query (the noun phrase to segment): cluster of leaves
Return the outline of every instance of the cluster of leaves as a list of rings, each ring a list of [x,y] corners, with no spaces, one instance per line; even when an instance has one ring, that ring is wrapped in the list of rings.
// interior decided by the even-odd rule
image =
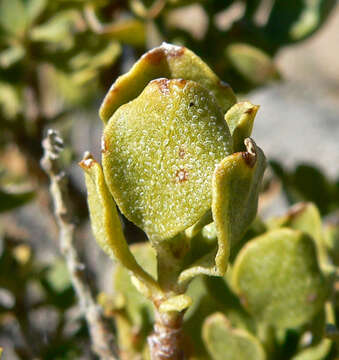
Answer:
[[[114,298],[102,297],[103,307],[116,318],[121,358],[149,358],[146,340],[159,313],[173,314],[186,312],[184,323],[191,359],[320,359],[335,358],[336,349],[324,330],[327,322],[335,329],[335,260],[330,258],[336,250],[337,230],[324,231],[319,210],[312,203],[300,204],[285,216],[264,222],[257,220],[244,237],[244,231],[254,219],[260,183],[265,166],[265,156],[250,138],[257,107],[247,102],[237,103],[234,95],[196,55],[187,48],[165,44],[146,53],[125,75],[118,78],[106,96],[100,110],[101,117],[105,124],[102,140],[102,166],[88,153],[81,163],[85,173],[93,233],[104,251],[121,262],[116,272],[115,285],[117,294]],[[128,249],[117,219],[114,200],[125,216],[146,232],[152,246],[147,243],[138,244]],[[222,278],[210,278],[203,275],[222,276]],[[211,92],[206,93],[201,84]],[[224,277],[229,258],[230,264]]]
[[[185,313],[184,328],[187,338],[186,347],[191,349],[191,359],[273,359],[314,360],[335,359],[338,355],[338,348],[332,340],[339,335],[334,325],[338,316],[337,297],[337,280],[334,275],[338,261],[335,250],[338,246],[338,226],[322,223],[319,211],[312,203],[298,203],[284,216],[270,219],[266,222],[257,219],[248,231],[242,242],[242,246],[237,247],[231,255],[231,263],[227,274],[222,278],[199,276],[191,284],[187,293],[193,298],[193,306]],[[123,359],[148,359],[146,339],[152,329],[154,318],[152,304],[139,293],[131,282],[128,271],[119,264],[115,273],[115,297],[101,295],[100,300],[108,315],[114,316],[117,325],[119,342]],[[157,272],[155,253],[148,243],[134,244],[132,250],[139,262],[155,277]],[[216,236],[210,223],[205,226],[193,240],[201,244],[209,244]]]
[[[0,0],[0,143],[1,151],[13,142],[19,148],[27,163],[26,176],[33,176],[40,181],[45,179],[39,167],[42,134],[47,125],[59,124],[77,109],[85,108],[107,88],[111,79],[130,63],[130,58],[121,54],[137,55],[165,40],[188,46],[213,66],[219,76],[228,80],[236,91],[246,91],[279,77],[272,58],[281,47],[304,39],[319,29],[335,4],[335,0],[297,1],[276,0],[270,7],[266,1],[174,0],[87,1],[77,0]],[[317,332],[325,322],[323,312],[325,297],[309,294],[305,306],[305,296],[297,305],[298,310],[302,305],[311,309],[297,324],[288,322],[277,324],[261,311],[265,299],[251,299],[251,288],[241,281],[241,263],[239,259],[238,271],[222,279],[199,277],[190,284],[189,295],[194,299],[194,305],[186,315],[186,332],[191,333],[196,352],[217,354],[226,351],[218,342],[209,339],[227,336],[234,346],[244,349],[243,341],[260,360],[266,353],[283,359],[310,347],[303,342],[303,335],[314,332],[311,348],[318,346],[319,360],[334,352],[328,342]],[[1,318],[4,323],[10,318],[18,322],[25,344],[16,346],[18,355],[24,359],[39,355],[43,358],[76,358],[81,350],[77,347],[87,335],[82,321],[76,329],[69,332],[66,312],[74,305],[74,295],[64,268],[57,263],[49,268],[42,267],[28,248],[4,234],[0,257],[0,287],[6,290],[13,300],[9,305],[1,304]],[[106,310],[114,313],[119,334],[120,348],[125,349],[128,360],[144,349],[146,335],[150,333],[153,313],[148,302],[136,292],[126,271],[122,267],[117,270],[117,288],[121,294],[112,300],[103,298]],[[285,238],[296,244],[291,258],[304,269],[316,268],[306,280],[320,292],[324,289],[319,279],[327,278],[315,265],[311,241],[307,236],[290,230]],[[31,200],[34,194],[26,191],[15,194],[7,190],[7,185],[17,181],[1,169],[0,211],[9,211]],[[39,309],[56,309],[58,320],[56,328],[50,334],[46,345],[40,330],[33,329],[30,317]],[[154,254],[148,245],[140,244],[133,247],[132,251],[142,266],[156,278]],[[215,233],[206,225],[193,239],[197,249],[209,249],[215,245]],[[331,227],[326,242],[330,255],[335,258],[338,246],[336,227]],[[243,241],[272,230],[281,233],[267,224],[255,223]],[[195,11],[199,19],[193,27],[187,27],[186,10]],[[280,172],[287,191],[295,184],[292,175]],[[39,287],[39,301],[27,302],[32,285]],[[330,194],[325,206],[317,202],[322,214],[334,209]],[[310,254],[305,261],[293,255],[305,248]],[[203,336],[200,331],[205,318],[218,310],[219,315],[213,315],[203,327]],[[275,251],[280,255],[289,244],[282,243]],[[230,254],[236,266],[240,255]],[[244,308],[261,317],[250,317]],[[278,289],[277,299],[285,289]],[[326,316],[331,317],[331,310],[326,310]],[[247,301],[241,304],[245,292]],[[239,11],[239,15],[232,16],[233,11]],[[253,276],[262,276],[253,271]],[[263,272],[271,270],[264,267]]]

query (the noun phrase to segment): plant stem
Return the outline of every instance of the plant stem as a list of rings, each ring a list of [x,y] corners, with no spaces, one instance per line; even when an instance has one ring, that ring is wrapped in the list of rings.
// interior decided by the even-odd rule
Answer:
[[[148,338],[148,342],[150,350],[151,360],[184,360],[186,359],[183,348],[183,331],[182,327],[183,319],[183,312],[161,313],[156,310],[155,313],[155,318],[154,331]]]

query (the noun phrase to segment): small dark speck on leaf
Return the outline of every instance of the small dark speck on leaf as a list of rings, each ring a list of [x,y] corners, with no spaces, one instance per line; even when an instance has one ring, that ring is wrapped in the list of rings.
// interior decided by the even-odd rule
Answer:
[[[192,102],[191,101],[189,105],[190,107],[194,106],[194,103]]]
[[[244,112],[247,114],[252,114],[254,111],[254,107],[252,107],[248,109]]]
[[[175,175],[179,183],[181,183],[188,180],[188,174],[186,170],[184,169],[180,169],[178,170],[177,170]]]

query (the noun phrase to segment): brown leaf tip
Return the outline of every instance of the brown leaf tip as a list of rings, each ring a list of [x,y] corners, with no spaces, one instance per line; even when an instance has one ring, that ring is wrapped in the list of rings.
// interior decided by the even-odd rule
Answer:
[[[152,83],[154,83],[158,86],[161,93],[165,95],[168,95],[170,93],[169,84],[170,79],[169,81],[167,78],[158,78],[160,79],[153,80]]]
[[[252,167],[255,165],[256,161],[256,155],[257,157],[256,150],[256,146],[254,141],[250,138],[246,138],[244,141],[245,146],[247,151],[246,152],[242,152],[242,156],[244,160],[248,166]]]
[[[93,164],[94,164],[95,160],[93,156],[90,152],[85,152],[83,159],[79,162],[79,166],[81,167],[85,170],[89,169]]]
[[[170,44],[164,42],[160,47],[153,49],[146,53],[143,57],[146,61],[153,65],[159,65],[165,58],[176,57],[182,56],[186,48],[182,46],[178,46]]]
[[[179,57],[183,55],[185,51],[185,47],[181,46],[174,45],[164,42],[163,42],[160,48],[161,49],[164,51],[167,57]]]
[[[255,105],[251,104],[251,106],[243,113],[250,115],[256,115],[256,114],[260,107],[259,105]]]
[[[303,202],[299,202],[301,203],[298,203],[293,206],[288,210],[287,215],[289,218],[293,218],[297,216],[304,211],[307,205],[307,203]]]
[[[154,80],[153,81],[152,79],[151,84],[155,84],[159,89],[161,93],[165,95],[169,95],[170,93],[170,87],[174,85],[178,86],[178,87],[182,88],[186,85],[187,81],[183,79],[171,79],[163,78],[159,78]]]
[[[184,88],[187,82],[187,80],[183,79],[173,79],[173,80],[178,87]]]
[[[144,60],[153,65],[158,65],[162,62],[165,57],[165,55],[164,51],[160,48],[156,48],[154,49],[149,51],[144,55],[143,56]]]
[[[178,180],[179,183],[182,183],[188,180],[188,171],[187,173],[186,169],[182,168],[182,169],[177,170],[175,175],[177,180]]]

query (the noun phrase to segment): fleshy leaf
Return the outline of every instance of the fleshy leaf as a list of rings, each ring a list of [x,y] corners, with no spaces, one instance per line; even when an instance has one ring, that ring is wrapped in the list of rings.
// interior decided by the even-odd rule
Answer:
[[[297,327],[306,323],[323,307],[328,293],[328,287],[325,279],[320,270],[317,259],[315,243],[309,235],[296,230],[282,228],[269,232],[250,241],[240,252],[235,261],[232,278],[233,287],[249,312],[256,318],[281,328]]]
[[[158,79],[150,82],[138,98],[120,107],[106,126],[103,137],[103,166],[106,180],[110,190],[120,209],[126,217],[145,231],[153,243],[173,237],[198,221],[211,206],[211,179],[215,166],[226,156],[232,152],[231,137],[221,111],[214,98],[207,90],[196,82],[179,79]]]
[[[197,56],[185,47],[163,43],[162,46],[155,48],[143,55],[127,74],[120,76],[112,86],[106,96],[100,108],[100,116],[105,125],[117,109],[122,105],[138,97],[148,83],[152,80],[165,77],[171,79],[175,78],[179,79],[192,80],[198,82],[214,95],[218,104],[222,109],[224,113],[237,101],[231,88],[226,84],[220,81],[213,71]]]
[[[261,50],[257,48],[247,44],[243,43],[230,44],[226,49],[226,55],[229,60],[236,70],[246,79],[252,83],[256,85],[260,85],[264,84],[268,82],[279,78],[279,74],[271,58],[265,53]]]
[[[218,244],[217,248],[207,255],[182,272],[180,276],[180,281],[183,282],[196,275],[202,273],[210,275],[223,276],[226,271],[229,254],[230,246],[240,240],[256,215],[261,180],[265,169],[266,163],[265,157],[261,149],[257,147],[253,140],[248,137],[245,141],[247,152],[238,152],[227,157],[219,163],[215,170],[212,182],[212,212],[218,240]]]
[[[221,313],[215,313],[207,318],[203,326],[203,338],[212,360],[266,360],[266,355],[260,342],[252,335],[244,329],[236,329],[232,328],[230,323],[226,317]]]
[[[92,229],[95,237],[98,243],[105,252],[112,258],[117,259],[139,279],[147,285],[155,293],[152,295],[156,296],[158,292],[158,287],[154,279],[146,272],[142,268],[136,261],[128,246],[122,231],[122,227],[114,201],[107,187],[101,167],[90,154],[88,153],[80,163],[85,172],[85,177],[88,194],[88,203],[90,214]]]
[[[245,150],[244,145],[244,140],[251,135],[252,130],[255,116],[259,108],[259,105],[254,105],[249,102],[239,102],[231,107],[227,112],[225,116],[226,121],[230,130],[233,140],[233,146],[234,152],[241,151]]]
[[[317,252],[319,261],[321,266],[324,271],[331,271],[331,267],[327,258],[325,241],[323,233],[321,216],[319,211],[317,207],[312,203],[308,202],[302,202],[295,205],[289,210],[287,214],[279,218],[275,218],[271,219],[271,228],[275,227],[288,227],[293,229],[302,231],[306,233],[314,239],[317,247]]]

